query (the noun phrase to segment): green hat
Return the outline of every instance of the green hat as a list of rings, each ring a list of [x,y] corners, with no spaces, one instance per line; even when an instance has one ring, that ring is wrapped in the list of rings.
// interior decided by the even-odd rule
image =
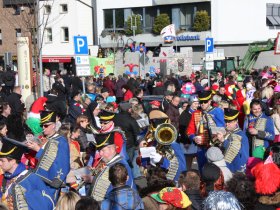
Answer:
[[[164,188],[158,193],[151,194],[151,197],[155,200],[160,203],[170,204],[175,207],[182,208],[186,208],[192,204],[192,203],[189,198],[184,192],[177,188],[173,187],[167,187],[165,188]]]
[[[26,121],[27,126],[31,129],[32,133],[36,136],[40,135],[43,131],[43,130],[40,123],[40,119],[31,117],[32,118],[28,118]]]
[[[238,75],[237,80],[237,82],[243,82],[244,80],[244,78],[240,75]]]
[[[263,159],[264,158],[265,148],[266,147],[261,146],[257,146],[259,147],[256,147],[252,153],[252,155],[253,157]]]

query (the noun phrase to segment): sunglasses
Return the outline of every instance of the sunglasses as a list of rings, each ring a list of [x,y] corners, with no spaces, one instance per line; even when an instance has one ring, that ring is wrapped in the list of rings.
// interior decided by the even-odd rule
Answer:
[[[105,125],[109,123],[111,121],[102,121],[99,123]]]
[[[42,126],[43,128],[47,128],[54,123],[50,123],[52,124],[43,124]]]
[[[201,101],[198,103],[203,104],[207,104],[209,102],[207,101]]]

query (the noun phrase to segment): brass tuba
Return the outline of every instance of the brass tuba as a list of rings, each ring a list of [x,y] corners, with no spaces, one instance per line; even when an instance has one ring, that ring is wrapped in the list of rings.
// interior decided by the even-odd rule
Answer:
[[[157,142],[162,145],[169,145],[175,141],[177,139],[178,133],[176,129],[172,124],[168,123],[163,123],[159,125],[158,125],[155,130],[155,134],[154,135]]]
[[[172,124],[168,123],[164,123],[159,125],[158,125],[155,131],[154,135],[155,139],[158,143],[157,147],[157,151],[161,154],[165,156],[170,160],[173,158],[174,154],[173,150],[170,147],[171,144],[177,139],[178,133],[176,129]]]

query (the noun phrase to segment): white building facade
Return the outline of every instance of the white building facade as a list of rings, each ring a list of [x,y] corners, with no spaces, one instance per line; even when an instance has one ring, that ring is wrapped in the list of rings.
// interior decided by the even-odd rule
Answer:
[[[213,37],[215,42],[215,48],[223,48],[226,56],[239,56],[242,58],[248,48],[248,44],[257,41],[264,41],[275,38],[280,30],[280,0],[165,0],[55,0],[48,0],[46,1],[40,1],[40,21],[46,23],[46,26],[41,28],[41,33],[44,28],[42,51],[44,66],[59,69],[68,68],[74,65],[74,48],[73,37],[78,35],[87,36],[89,48],[93,45],[99,45],[103,48],[112,47],[122,47],[126,44],[130,44],[132,41],[143,42],[149,47],[155,47],[161,44],[168,47],[168,44],[164,44],[161,36],[156,36],[152,34],[152,28],[156,17],[163,12],[169,15],[171,22],[175,24],[177,32],[177,42],[169,45],[177,45],[180,52],[180,47],[193,47],[194,56],[193,63],[200,63],[204,53],[204,41],[206,37]],[[198,32],[192,30],[196,11],[206,10],[211,18],[211,26],[208,31]],[[128,19],[132,15],[141,15],[141,25],[143,33],[135,36],[127,36],[123,35],[126,28]],[[274,60],[280,61],[279,57],[271,56],[274,52],[266,52],[267,60],[273,64],[277,64]],[[263,62],[259,65],[265,65]]]
[[[280,32],[280,4],[279,0],[188,0],[108,0],[96,0],[97,27],[96,30],[98,37],[98,43],[103,47],[117,47],[123,44],[128,44],[133,41],[140,42],[145,42],[146,46],[153,47],[163,44],[163,39],[159,36],[154,36],[151,32],[152,27],[156,16],[162,13],[167,13],[171,19],[171,23],[175,24],[177,32],[177,46],[192,46],[194,50],[194,62],[199,64],[204,52],[204,41],[206,37],[214,37],[215,48],[223,48],[226,56],[239,56],[242,58],[248,48],[248,44],[257,41],[265,41],[276,38],[278,32]],[[115,34],[122,33],[127,27],[126,22],[131,15],[137,15],[141,15],[142,19],[143,34],[139,34],[135,36],[115,36]],[[192,29],[196,11],[206,10],[211,18],[211,26],[209,31],[199,32],[193,32]],[[274,53],[269,52],[268,56]]]
[[[88,45],[91,46],[93,45],[93,22],[92,13],[91,0],[83,0],[82,2],[74,0],[48,0],[46,1],[40,1],[40,15],[39,15],[41,27],[40,28],[41,36],[43,41],[42,46],[42,51],[43,61],[44,67],[48,67],[54,70],[60,70],[65,68],[70,69],[74,64],[74,49],[73,36],[87,36]]]

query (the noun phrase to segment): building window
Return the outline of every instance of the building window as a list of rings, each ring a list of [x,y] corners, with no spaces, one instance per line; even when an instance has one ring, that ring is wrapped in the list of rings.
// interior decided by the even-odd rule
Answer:
[[[29,8],[29,14],[32,15],[35,13],[35,8]]]
[[[16,30],[16,37],[21,37],[21,30],[22,29],[18,28],[14,30]]]
[[[46,42],[52,42],[52,28],[46,28]]]
[[[133,15],[139,15],[143,16],[143,8],[142,7],[140,8],[132,8],[132,11]]]
[[[124,26],[124,9],[112,9],[108,10],[104,10],[105,28],[105,29],[110,30],[123,30]]]
[[[20,15],[21,11],[21,7],[17,6],[14,7],[15,12],[14,15]]]
[[[60,13],[68,13],[68,5],[66,4],[61,4],[60,7]]]
[[[2,45],[2,32],[0,28],[0,45]]]
[[[194,15],[194,7],[190,5],[186,4],[185,4],[180,7],[180,29],[189,31],[187,30],[191,29],[193,23]]]
[[[122,9],[116,9],[115,12],[115,21],[116,21],[115,23],[116,29],[123,29],[124,27],[124,10]]]
[[[155,19],[157,16],[157,8],[155,7],[149,7],[145,8],[145,13],[143,18],[145,19],[144,31],[147,32],[152,32],[152,30],[154,23]]]
[[[165,5],[157,7],[159,8],[160,14],[167,14],[169,16],[171,24],[172,22],[172,10],[171,12],[172,7],[168,5]]]
[[[280,26],[280,4],[266,4],[266,22],[267,26],[269,26],[273,28],[276,27]]]
[[[62,27],[61,30],[62,42],[69,42],[69,31],[68,27]]]
[[[44,8],[44,14],[47,15],[51,13],[51,6],[49,5],[45,5]]]
[[[105,24],[105,29],[113,29],[113,10],[104,10],[104,16],[105,22],[104,20]]]

